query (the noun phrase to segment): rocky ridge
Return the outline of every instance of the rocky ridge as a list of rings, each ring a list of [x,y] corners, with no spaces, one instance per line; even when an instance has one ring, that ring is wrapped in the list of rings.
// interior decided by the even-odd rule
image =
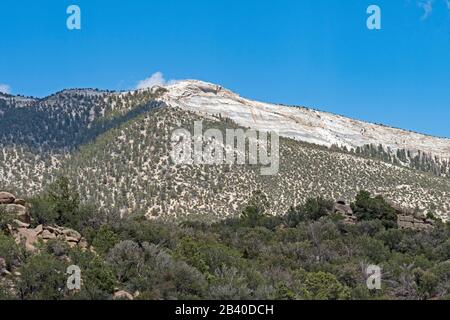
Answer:
[[[220,116],[232,120],[241,126],[263,131],[277,131],[281,136],[301,141],[329,147],[335,145],[351,149],[368,145],[382,146],[387,151],[393,154],[398,150],[407,150],[414,156],[421,152],[428,154],[432,157],[438,157],[441,162],[450,162],[450,139],[436,137],[357,120],[334,114],[303,107],[292,107],[255,101],[241,97],[237,94],[218,85],[195,80],[185,80],[165,87],[166,91],[159,99],[169,105],[212,117]]]

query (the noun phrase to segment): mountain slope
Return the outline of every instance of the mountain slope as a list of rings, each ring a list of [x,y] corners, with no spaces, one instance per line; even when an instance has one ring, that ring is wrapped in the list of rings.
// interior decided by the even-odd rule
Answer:
[[[361,147],[365,145],[382,145],[386,150],[390,150],[394,155],[397,150],[409,150],[413,156],[420,151],[430,155],[447,164],[450,160],[450,139],[434,137],[398,129],[355,120],[341,116],[302,107],[290,107],[257,102],[243,98],[232,92],[216,85],[198,81],[191,80],[179,82],[173,85],[166,87],[167,91],[160,99],[168,104],[173,106],[207,115],[221,115],[232,120],[242,126],[264,131],[278,131],[281,136],[329,147],[333,145],[350,148]],[[450,172],[448,167],[446,174]]]
[[[446,220],[450,212],[450,179],[411,169],[409,165],[420,149],[419,168],[427,168],[427,164],[439,165],[438,175],[446,176],[450,144],[450,139],[437,138],[362,122],[309,109],[265,104],[244,99],[218,86],[196,81],[184,81],[170,86],[121,93],[92,90],[67,90],[43,99],[22,98],[0,97],[0,189],[26,195],[37,194],[57,176],[63,174],[70,177],[76,184],[84,199],[97,204],[107,211],[115,210],[124,214],[139,210],[151,218],[212,220],[239,214],[252,194],[259,189],[266,194],[271,204],[269,212],[282,215],[291,206],[313,196],[352,200],[358,190],[363,189],[380,194],[400,206],[434,213]],[[280,172],[273,176],[261,176],[258,165],[175,165],[170,158],[170,136],[177,127],[193,130],[194,121],[203,121],[203,129],[250,128],[279,131],[282,137],[280,141]],[[356,154],[355,150],[368,145],[381,146],[383,153],[372,152]],[[365,155],[380,156],[375,160]],[[341,148],[328,148],[335,144]]]
[[[94,143],[84,147],[63,166],[62,172],[76,180],[83,194],[109,209],[113,207],[124,212],[140,210],[151,217],[174,218],[205,218],[209,220],[239,214],[252,194],[258,190],[266,194],[271,204],[269,211],[273,214],[283,214],[292,206],[312,196],[322,196],[334,199],[341,198],[351,200],[359,190],[364,189],[384,196],[400,206],[432,211],[444,218],[450,210],[450,180],[377,160],[354,156],[348,153],[331,151],[327,148],[283,138],[280,142],[280,172],[273,176],[260,176],[259,166],[243,165],[174,165],[169,156],[170,136],[174,129],[182,127],[191,129],[195,120],[203,120],[204,128],[219,128],[224,131],[236,125],[223,121],[206,120],[195,113],[175,108],[162,108],[140,117],[104,134]]]

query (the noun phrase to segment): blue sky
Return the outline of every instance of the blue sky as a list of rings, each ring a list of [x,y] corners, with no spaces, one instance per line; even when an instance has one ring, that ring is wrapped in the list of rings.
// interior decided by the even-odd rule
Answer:
[[[42,0],[38,1],[2,0],[0,4],[0,90],[41,97],[65,88],[82,87],[122,90],[136,87],[138,82],[159,71],[168,79],[198,79],[220,84],[246,97],[264,101],[307,106],[356,118],[450,138],[450,0],[278,0],[274,1],[252,0],[148,0],[110,1],[92,0]],[[379,5],[382,11],[382,30],[372,31],[366,28],[366,9],[371,4]],[[66,27],[66,9],[71,3],[81,7],[82,30],[69,31]]]

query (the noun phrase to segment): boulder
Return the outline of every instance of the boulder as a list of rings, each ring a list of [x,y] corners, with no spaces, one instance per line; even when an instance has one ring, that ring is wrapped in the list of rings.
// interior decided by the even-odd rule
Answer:
[[[433,229],[433,222],[428,219],[418,219],[416,215],[408,215],[402,214],[404,215],[398,215],[398,218],[397,223],[400,229],[409,229],[423,231],[428,231]]]
[[[81,239],[79,243],[78,242],[79,247],[83,250],[86,250],[88,247],[88,243],[85,239]]]
[[[398,215],[398,220],[401,221],[413,223],[414,222],[414,218],[413,216],[405,215]]]
[[[77,243],[75,242],[66,242],[69,247],[71,248],[75,248],[77,245]]]
[[[15,199],[14,202],[14,204],[25,206],[26,206],[26,201],[22,199]]]
[[[126,291],[123,290],[115,292],[113,296],[113,300],[134,300],[134,299],[133,295]]]
[[[79,239],[72,237],[68,237],[68,235],[65,239],[65,241],[69,243],[73,243],[78,244],[79,240]]]
[[[13,204],[15,199],[15,196],[7,192],[0,192],[0,204]]]
[[[47,230],[43,230],[42,234],[41,235],[42,239],[45,240],[49,240],[56,239],[56,235],[53,233]]]
[[[332,212],[335,213],[342,215],[345,219],[344,218],[344,223],[349,224],[355,224],[357,220],[357,217],[355,216],[353,211],[350,205],[346,204],[346,202],[342,200],[340,200],[333,204],[333,207]]]
[[[37,235],[40,235],[43,231],[43,225],[41,225],[37,226],[34,230],[34,233],[35,231]]]
[[[351,208],[351,206],[346,204],[345,201],[340,200],[333,205],[333,212],[336,213],[340,213],[346,215],[353,215],[353,211]]]
[[[27,208],[24,206],[16,204],[3,204],[0,206],[4,208],[6,213],[15,215],[19,221],[26,223],[31,223],[31,217]]]
[[[77,239],[76,240],[77,243],[81,238],[81,234],[78,232],[74,230],[70,229],[65,229],[60,233],[66,236],[66,239],[71,238]]]
[[[45,226],[45,228],[43,229],[47,230],[52,233],[56,235],[59,235],[61,233],[60,228],[49,226]]]
[[[20,244],[24,244],[26,250],[29,251],[34,252],[37,248],[33,245],[38,241],[38,236],[36,232],[32,229],[22,228],[18,228],[15,233],[15,237],[16,243]]]
[[[402,229],[411,229],[415,226],[414,225],[412,222],[404,221],[398,221],[398,226]]]
[[[419,220],[425,220],[427,217],[425,213],[423,212],[417,212],[414,214],[414,218],[415,218]]]
[[[15,219],[13,221],[16,226],[20,228],[29,228],[30,226],[30,224],[22,222],[22,221]]]

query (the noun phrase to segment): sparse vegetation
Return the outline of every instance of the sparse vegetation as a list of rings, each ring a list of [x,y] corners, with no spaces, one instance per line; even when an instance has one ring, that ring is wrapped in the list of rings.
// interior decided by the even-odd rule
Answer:
[[[357,151],[323,147],[282,138],[280,142],[280,173],[272,177],[260,177],[259,167],[250,165],[208,165],[175,166],[169,157],[171,132],[180,127],[192,130],[194,121],[202,120],[204,129],[217,128],[225,132],[225,128],[239,128],[227,118],[206,119],[196,114],[175,108],[159,108],[162,104],[153,100],[161,93],[143,90],[135,93],[113,94],[102,92],[64,91],[25,108],[19,108],[5,102],[0,107],[9,124],[0,128],[0,140],[2,144],[0,155],[0,189],[30,196],[38,194],[60,175],[69,177],[85,201],[115,214],[142,213],[150,217],[171,220],[201,220],[210,222],[240,214],[253,193],[259,189],[266,195],[269,205],[265,211],[272,215],[282,211],[287,211],[292,204],[301,205],[305,199],[320,197],[353,200],[359,189],[382,195],[399,206],[431,211],[438,217],[445,217],[449,211],[450,180],[401,166],[404,160],[413,163],[406,153],[389,157],[382,146],[361,148]],[[436,168],[425,155],[420,155],[420,161],[425,167]],[[402,160],[394,161],[399,156]]]
[[[197,114],[175,108],[159,108],[164,105],[155,99],[161,92],[144,90],[133,93],[113,94],[94,90],[86,91],[64,91],[42,100],[25,99],[22,106],[12,98],[0,99],[0,143],[0,188],[25,196],[31,207],[32,225],[58,225],[79,231],[88,244],[86,251],[55,238],[37,245],[38,251],[31,253],[11,238],[9,227],[15,220],[0,207],[0,299],[111,299],[117,290],[122,290],[139,299],[450,299],[450,227],[439,220],[450,213],[450,179],[445,176],[449,165],[422,153],[415,155],[399,150],[393,154],[382,146],[366,146],[356,150],[329,148],[282,138],[280,142],[280,173],[275,176],[261,176],[256,165],[174,165],[169,156],[171,132],[177,128],[193,129],[194,121],[203,120],[203,128],[237,128],[236,124],[220,116],[205,118]],[[398,230],[394,205],[427,212],[435,227],[426,231]],[[365,269],[369,264],[377,264],[383,269],[383,288],[376,291],[367,290]],[[66,286],[66,269],[71,263],[81,267],[83,283],[81,291],[69,291]],[[347,224],[341,215],[331,212],[336,199],[348,200],[358,220],[355,224]]]

